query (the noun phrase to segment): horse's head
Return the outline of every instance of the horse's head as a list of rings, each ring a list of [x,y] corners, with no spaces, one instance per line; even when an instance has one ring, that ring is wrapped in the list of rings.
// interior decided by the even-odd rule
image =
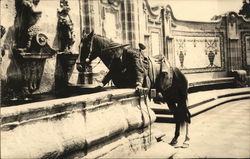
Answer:
[[[97,51],[94,51],[93,43],[94,37],[94,31],[93,31],[89,34],[84,36],[81,40],[81,53],[83,62],[89,63],[93,60],[98,56]]]
[[[100,57],[100,58],[107,67],[109,67],[114,59],[116,58],[120,58],[123,52],[123,48],[129,45],[130,44],[120,44],[112,41],[112,40],[102,36],[93,34],[95,33],[94,32],[93,30],[91,33],[82,37],[80,45],[80,62],[77,66],[79,72],[83,71],[83,67],[85,66],[89,66],[89,65],[92,61],[98,57]]]
[[[79,71],[83,71],[82,70],[83,65],[89,65],[94,59],[98,57],[98,51],[95,50],[93,44],[94,46],[93,42],[94,38],[94,32],[93,30],[90,34],[86,35],[84,34],[81,40],[80,47],[79,45],[80,49],[80,62],[78,66],[77,67]]]

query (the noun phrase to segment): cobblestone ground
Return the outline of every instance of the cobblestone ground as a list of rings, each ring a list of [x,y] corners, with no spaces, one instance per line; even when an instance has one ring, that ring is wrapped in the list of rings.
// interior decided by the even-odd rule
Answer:
[[[224,104],[217,107],[204,113],[192,118],[192,123],[190,126],[190,134],[191,140],[189,148],[185,149],[181,148],[178,148],[176,153],[173,158],[250,158],[250,100],[242,100]],[[165,136],[164,141],[169,142],[173,136],[174,132],[174,124],[157,123],[153,126],[167,133],[166,138]]]

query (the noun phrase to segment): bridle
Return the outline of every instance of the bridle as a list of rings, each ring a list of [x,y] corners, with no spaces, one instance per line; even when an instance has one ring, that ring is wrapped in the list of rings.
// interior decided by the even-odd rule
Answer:
[[[131,44],[121,44],[119,45],[113,46],[106,48],[100,50],[100,55],[101,57],[103,53],[110,50],[115,49],[122,47],[125,47]],[[93,36],[91,39],[89,51],[88,57],[86,58],[85,62],[90,63],[92,60],[90,58],[93,53],[93,38],[94,40]],[[93,68],[95,67],[100,63],[101,59],[100,60]],[[110,64],[110,66],[113,60],[113,57],[112,60]],[[109,65],[108,69],[110,67]]]
[[[93,38],[94,40],[93,36],[91,39],[89,51],[88,57],[86,58],[85,62],[89,63],[90,61],[91,63],[90,58],[91,54],[92,56],[93,48]]]

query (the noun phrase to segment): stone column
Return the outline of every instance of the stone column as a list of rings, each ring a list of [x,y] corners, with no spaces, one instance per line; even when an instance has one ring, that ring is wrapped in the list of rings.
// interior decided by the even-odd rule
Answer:
[[[135,1],[131,0],[127,0],[126,7],[124,7],[128,10],[126,10],[127,20],[126,18],[127,22],[127,34],[128,42],[131,43],[132,47],[137,47],[136,40],[137,36],[136,38],[135,27],[137,23],[135,20],[135,9],[134,5]]]
[[[228,71],[237,70],[241,69],[242,67],[242,57],[240,49],[241,46],[239,42],[239,37],[238,22],[238,18],[236,14],[232,12],[233,13],[229,13],[229,14],[226,19],[227,19],[227,33],[228,51]]]

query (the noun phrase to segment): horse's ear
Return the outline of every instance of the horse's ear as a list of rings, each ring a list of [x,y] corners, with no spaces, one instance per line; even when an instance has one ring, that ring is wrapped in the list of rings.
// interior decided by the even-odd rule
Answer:
[[[89,40],[90,39],[92,38],[94,34],[94,30],[92,30],[92,31],[88,36]]]

